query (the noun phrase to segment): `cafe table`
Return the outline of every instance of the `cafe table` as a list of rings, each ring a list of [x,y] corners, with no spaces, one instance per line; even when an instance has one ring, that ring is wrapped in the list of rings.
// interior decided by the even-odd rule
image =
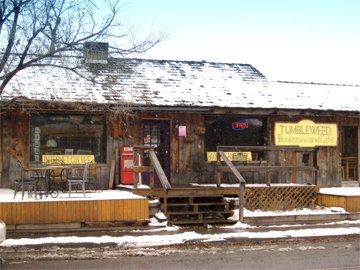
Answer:
[[[70,172],[75,169],[84,168],[84,165],[78,164],[70,164],[68,165],[54,165],[36,166],[25,168],[24,169],[24,170],[29,172],[33,172],[33,176],[31,176],[36,178],[38,182],[38,184],[44,186],[44,190],[42,190],[38,191],[36,188],[35,195],[35,199],[40,198],[40,200],[43,196],[47,197],[50,196],[54,198],[58,197],[58,190],[53,189],[52,185],[50,185],[50,176],[52,171],[57,170],[66,170],[66,175],[69,175],[69,171]]]

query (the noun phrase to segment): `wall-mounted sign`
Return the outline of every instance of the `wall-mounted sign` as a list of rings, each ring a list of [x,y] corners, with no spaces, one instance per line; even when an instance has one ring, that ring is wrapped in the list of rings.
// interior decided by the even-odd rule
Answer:
[[[275,138],[275,145],[282,146],[298,146],[303,147],[326,146],[337,146],[338,131],[337,124],[324,124],[326,123],[317,124],[310,120],[303,120],[296,123],[280,123],[282,122],[275,123],[275,128],[274,132]]]
[[[241,131],[249,128],[249,123],[247,119],[242,119],[232,122],[232,129],[236,131]]]

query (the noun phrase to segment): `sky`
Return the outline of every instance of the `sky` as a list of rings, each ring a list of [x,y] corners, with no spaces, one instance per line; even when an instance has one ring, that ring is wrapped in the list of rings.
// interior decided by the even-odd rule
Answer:
[[[251,64],[271,80],[349,84],[360,84],[360,1],[355,0],[176,0],[127,0],[122,8],[124,23],[127,27],[133,26],[138,37],[164,32],[168,35],[161,43],[140,57],[154,59],[201,61]]]

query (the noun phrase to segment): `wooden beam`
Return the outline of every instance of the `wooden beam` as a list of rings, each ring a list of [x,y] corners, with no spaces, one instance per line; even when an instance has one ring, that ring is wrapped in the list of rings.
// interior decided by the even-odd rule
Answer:
[[[243,152],[252,151],[285,151],[304,152],[311,152],[317,150],[317,148],[309,147],[304,147],[284,146],[218,146],[218,150],[221,151],[231,150],[232,151],[245,151]]]
[[[114,180],[115,166],[115,160],[112,160],[111,163],[110,171],[109,180],[109,189],[112,189],[113,187]]]
[[[154,171],[154,168],[150,166],[135,166],[132,168],[134,173],[142,173],[146,172],[150,173]]]
[[[171,186],[164,171],[163,170],[159,161],[153,149],[152,149],[150,150],[149,151],[149,156],[154,166],[154,168],[164,189],[168,190],[171,189]]]
[[[247,172],[270,171],[317,171],[318,169],[311,166],[234,166],[238,171]],[[228,172],[233,171],[227,166],[219,166],[218,169],[223,172]]]
[[[241,175],[239,171],[232,163],[228,158],[223,151],[218,151],[218,152],[220,156],[224,161],[227,165],[227,168],[234,174],[237,179],[239,183],[244,182],[245,182],[245,180]],[[220,166],[221,168],[223,167],[221,166]]]

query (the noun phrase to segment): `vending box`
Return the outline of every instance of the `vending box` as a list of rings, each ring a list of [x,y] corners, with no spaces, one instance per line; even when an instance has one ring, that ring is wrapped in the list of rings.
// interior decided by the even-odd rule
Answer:
[[[133,147],[131,146],[121,146],[120,151],[120,180],[121,184],[133,184],[134,179],[133,172],[133,166],[134,154]]]

